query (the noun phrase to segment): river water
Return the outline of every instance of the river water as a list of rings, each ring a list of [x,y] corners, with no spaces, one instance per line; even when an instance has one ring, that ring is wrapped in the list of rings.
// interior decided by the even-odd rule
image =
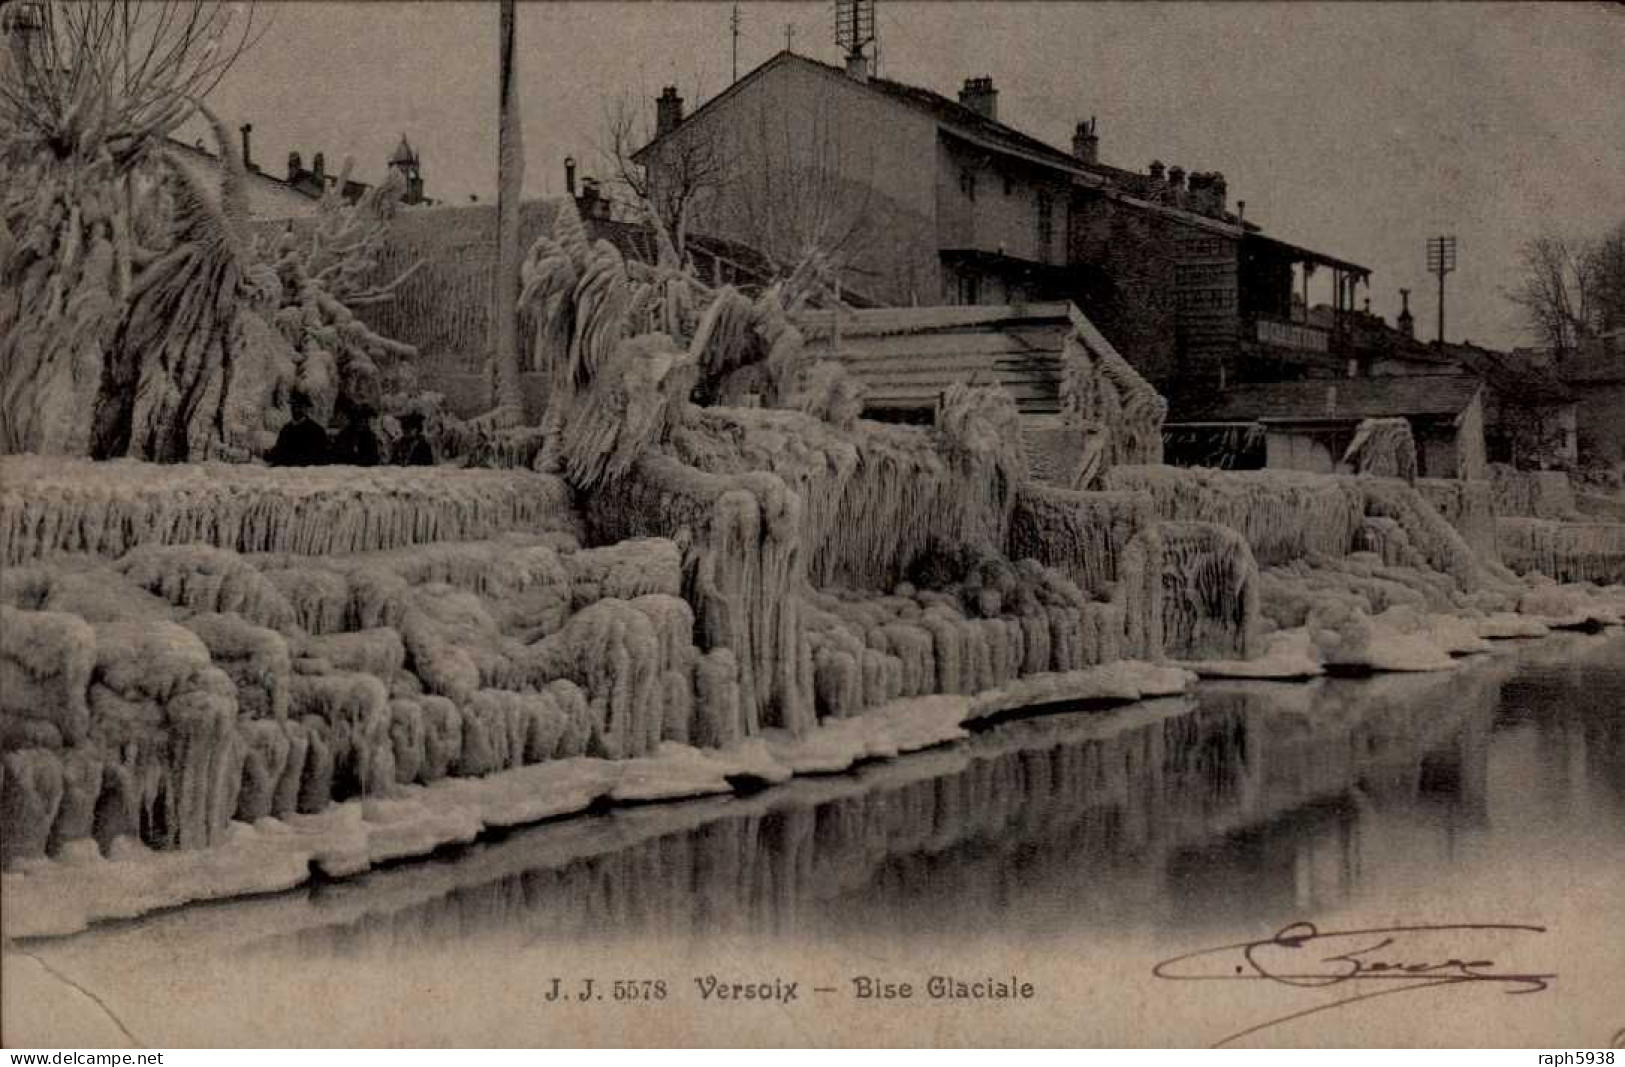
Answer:
[[[197,907],[20,947],[90,995],[67,994],[49,1045],[137,1040],[160,1047],[199,1044],[873,1043],[1306,1044],[1596,1046],[1618,1041],[1625,1024],[1625,631],[1505,645],[1451,673],[1285,683],[1204,683],[1192,697],[1008,722],[956,745],[748,796],[628,809],[534,827],[445,856],[272,897]],[[1327,982],[1352,952],[1361,965],[1475,960],[1475,973],[1555,975],[1537,982]],[[1155,976],[1158,963],[1207,948],[1268,940],[1293,923],[1312,923],[1322,939],[1264,946],[1294,966],[1261,968],[1313,981],[1269,982],[1238,948],[1162,969],[1200,982]],[[49,992],[33,959],[8,959],[7,1038],[28,1045],[26,997]],[[933,998],[933,976],[1032,996],[997,999]],[[708,978],[762,986],[779,1001],[724,1001],[701,995]],[[1540,927],[1412,932],[1419,925]],[[1335,931],[1390,931],[1337,939]]]

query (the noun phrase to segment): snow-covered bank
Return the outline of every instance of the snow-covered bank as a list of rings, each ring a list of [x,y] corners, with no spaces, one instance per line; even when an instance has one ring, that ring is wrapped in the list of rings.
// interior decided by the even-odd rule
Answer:
[[[1197,673],[1200,677],[1292,681],[1309,679],[1327,672],[1424,672],[1453,670],[1462,657],[1492,652],[1499,641],[1541,638],[1559,630],[1592,630],[1625,623],[1625,598],[1615,591],[1582,586],[1545,586],[1532,591],[1522,598],[1518,612],[1508,611],[1458,615],[1396,606],[1374,615],[1352,612],[1335,619],[1336,626],[1325,626],[1326,616],[1315,618],[1312,624],[1278,630],[1265,636],[1263,653],[1253,658],[1176,661],[1175,665]]]
[[[220,845],[202,850],[154,851],[123,837],[105,858],[91,841],[77,842],[56,859],[29,861],[0,876],[0,931],[7,937],[55,936],[76,932],[95,922],[129,918],[194,902],[281,891],[302,884],[315,875],[344,878],[396,860],[425,856],[440,848],[472,842],[486,830],[508,828],[614,805],[685,799],[786,781],[795,775],[841,773],[869,760],[888,759],[963,738],[969,726],[1026,707],[1102,701],[1124,703],[1190,691],[1197,676],[1179,668],[1127,661],[1079,671],[1042,675],[973,696],[933,696],[897,700],[860,717],[828,721],[799,739],[774,730],[730,749],[705,751],[667,742],[651,757],[617,761],[578,757],[507,770],[479,778],[444,779],[431,785],[401,787],[394,796],[341,803],[319,814],[230,824]]]

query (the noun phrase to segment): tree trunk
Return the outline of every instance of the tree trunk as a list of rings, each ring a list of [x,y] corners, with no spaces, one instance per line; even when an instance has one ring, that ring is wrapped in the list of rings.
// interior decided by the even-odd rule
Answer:
[[[498,217],[498,257],[495,293],[495,326],[497,385],[496,407],[516,419],[526,415],[521,380],[517,302],[521,284],[520,214],[524,167],[524,159],[517,85],[514,0],[502,0],[500,8],[500,97]]]

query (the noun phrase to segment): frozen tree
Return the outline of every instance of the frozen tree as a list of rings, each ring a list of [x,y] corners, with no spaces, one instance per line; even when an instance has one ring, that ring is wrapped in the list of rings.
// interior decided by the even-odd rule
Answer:
[[[868,175],[875,167],[874,146],[846,135],[837,112],[826,106],[802,103],[780,110],[757,105],[724,126],[703,120],[683,122],[657,141],[646,111],[624,95],[607,108],[602,153],[616,174],[616,183],[653,210],[681,254],[691,233],[725,237],[747,245],[772,263],[779,278],[789,278],[811,263],[828,279],[863,272],[874,246],[878,208]]]
[[[296,385],[314,401],[324,420],[341,394],[377,407],[388,374],[401,360],[417,354],[413,346],[379,335],[356,316],[355,309],[391,300],[396,289],[417,269],[421,261],[382,285],[374,281],[390,223],[399,209],[403,180],[396,172],[351,205],[342,196],[351,163],[347,162],[341,178],[325,192],[311,229],[291,227],[256,246],[257,256],[269,262],[276,272],[281,296],[271,319],[294,350],[295,362],[289,380],[275,382],[275,400],[282,400],[289,387]]]
[[[600,153],[614,172],[614,183],[623,189],[635,203],[648,205],[680,255],[686,250],[689,222],[696,209],[715,196],[729,184],[732,158],[716,137],[704,135],[684,136],[661,155],[658,177],[633,157],[641,148],[655,139],[655,128],[638,99],[624,93],[606,105]]]
[[[255,38],[252,8],[204,2],[139,5],[87,2],[10,4],[5,14],[10,47],[0,73],[0,404],[0,446],[7,450],[106,455],[133,454],[171,460],[209,453],[219,435],[232,376],[239,307],[265,295],[265,281],[246,264],[241,166],[222,137],[223,189],[202,190],[163,155],[164,140]]]
[[[13,0],[0,18],[9,38],[9,60],[0,70],[0,111],[13,136],[50,145],[61,158],[83,150],[82,135],[93,130],[98,149],[103,147],[121,168],[138,160],[153,142],[178,126],[268,28],[254,4],[206,0],[149,0],[139,4],[108,0]]]
[[[726,184],[714,202],[715,215],[729,218],[728,233],[767,256],[788,275],[810,260],[820,260],[838,275],[862,269],[879,230],[871,178],[876,163],[872,145],[843,138],[840,115],[825,104],[806,114],[759,107],[749,121],[739,124],[724,147],[735,161]]]
[[[671,424],[684,420],[691,405],[759,403],[765,406],[800,406],[842,420],[851,415],[852,397],[827,380],[816,382],[824,397],[809,397],[801,334],[790,317],[824,288],[824,271],[817,257],[752,299],[729,285],[715,291],[699,281],[651,209],[650,218],[660,251],[656,264],[627,262],[609,241],[589,241],[573,203],[562,202],[555,213],[553,231],[534,242],[522,269],[521,307],[536,332],[533,350],[548,372],[548,406],[541,425],[550,461],[562,461],[575,484],[584,487],[624,472],[642,451],[661,442]]]
[[[93,416],[91,455],[101,458],[128,455],[164,462],[195,460],[215,455],[226,434],[226,416],[237,379],[242,376],[246,317],[273,305],[279,288],[269,269],[254,261],[247,227],[248,211],[244,167],[223,124],[205,111],[219,144],[224,173],[218,198],[166,155],[162,159],[172,170],[165,184],[173,206],[167,247],[141,267],[133,283],[109,353]]]
[[[1519,310],[1527,330],[1560,360],[1575,353],[1586,339],[1625,325],[1625,221],[1599,239],[1577,240],[1555,233],[1545,233],[1527,241],[1520,250],[1520,280],[1506,295]]]

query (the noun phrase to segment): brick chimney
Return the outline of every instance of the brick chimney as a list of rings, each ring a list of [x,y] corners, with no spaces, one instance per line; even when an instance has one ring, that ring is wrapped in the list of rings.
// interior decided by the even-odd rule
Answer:
[[[959,103],[990,120],[997,121],[997,91],[990,76],[984,76],[977,78],[967,78],[959,94]]]
[[[319,187],[325,187],[326,180],[325,157],[324,152],[316,152],[312,160],[312,177]]]
[[[564,161],[567,194],[572,197],[576,196],[577,189],[576,176],[576,159],[572,156],[568,156]]]
[[[241,154],[244,167],[251,170],[258,170],[257,166],[252,162],[251,147],[251,135],[253,127],[251,123],[245,123],[239,127],[241,138]]]
[[[290,151],[288,155],[287,164],[287,181],[295,181],[303,168],[302,163],[302,157],[300,153],[296,151]]]
[[[656,136],[663,136],[674,130],[683,120],[683,99],[679,96],[675,86],[666,86],[657,100],[657,113]]]
[[[1082,162],[1088,164],[1098,164],[1099,140],[1096,117],[1092,116],[1089,120],[1077,123],[1072,141],[1073,155]]]
[[[1148,167],[1148,176],[1153,183],[1163,183],[1165,180],[1165,168],[1163,163],[1159,160],[1153,160]]]
[[[1402,300],[1402,308],[1396,319],[1396,329],[1407,337],[1415,339],[1415,327],[1414,318],[1409,308],[1409,296],[1410,290],[1403,288],[1399,290]]]

